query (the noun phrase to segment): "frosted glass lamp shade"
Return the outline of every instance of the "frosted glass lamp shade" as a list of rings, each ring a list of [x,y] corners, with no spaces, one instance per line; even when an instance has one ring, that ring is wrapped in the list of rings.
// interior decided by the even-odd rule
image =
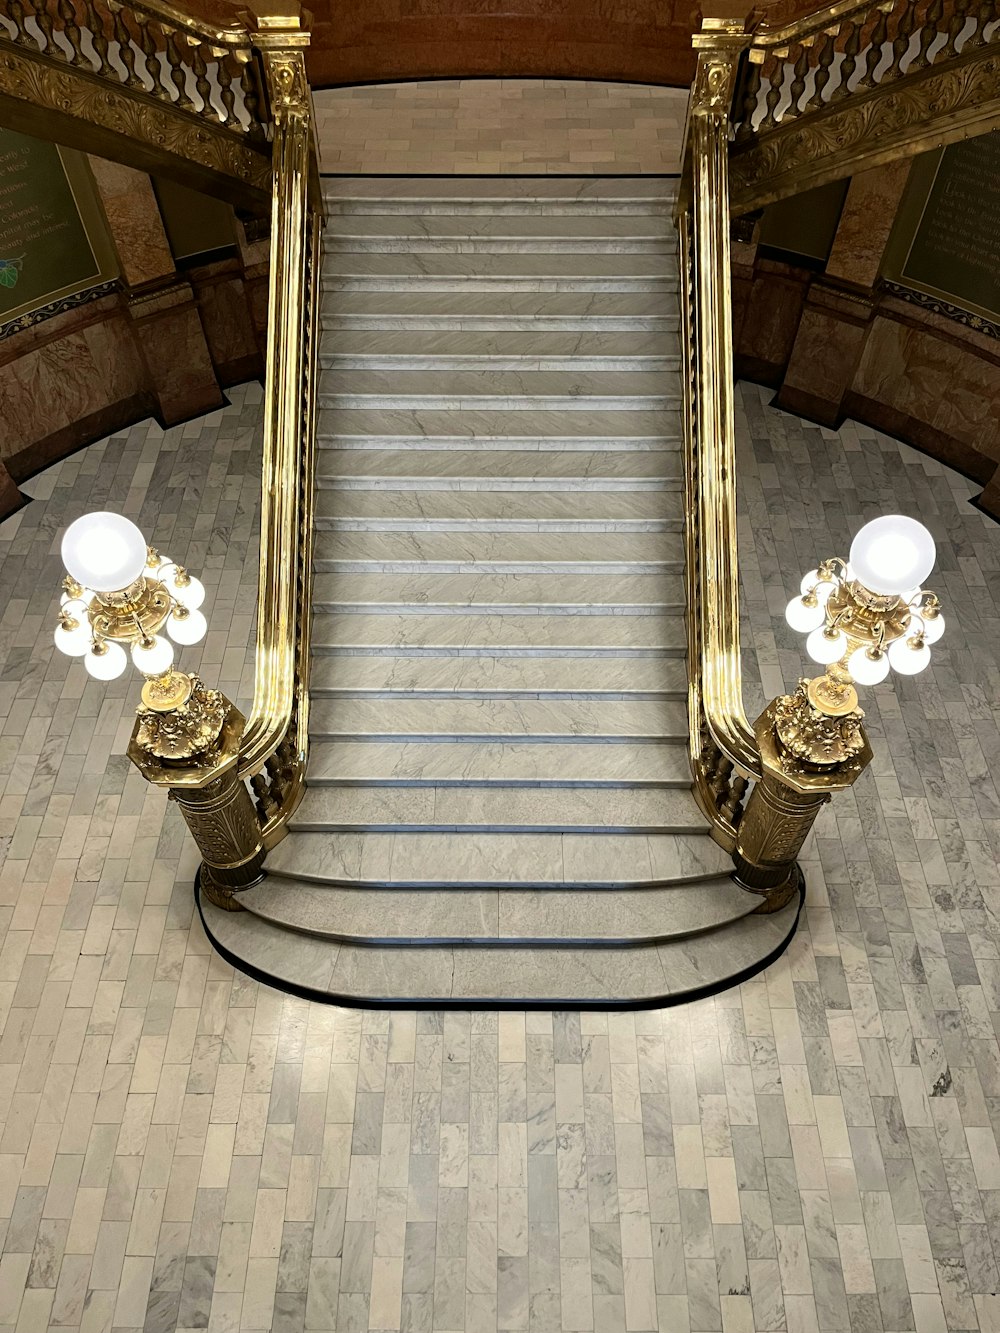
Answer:
[[[804,595],[811,591],[816,595],[821,604],[826,602],[835,586],[833,580],[822,579],[819,569],[813,569],[803,576],[800,585],[800,592]]]
[[[118,592],[138,580],[146,567],[147,549],[145,539],[137,526],[123,516],[109,512],[98,512],[83,516],[71,524],[64,534],[61,546],[61,557],[67,572],[80,584],[99,593]]]
[[[166,622],[166,630],[170,637],[177,643],[183,645],[192,645],[201,641],[207,631],[207,622],[205,616],[198,610],[191,610],[185,616],[171,615]]]
[[[852,679],[861,685],[870,686],[877,684],[884,680],[891,670],[889,660],[886,652],[879,652],[874,658],[866,647],[862,646],[855,650],[848,659],[847,666]]]
[[[929,531],[914,519],[900,515],[886,515],[867,524],[855,535],[850,552],[850,562],[855,578],[870,591],[882,595],[902,595],[922,583],[933,568],[936,555],[935,543]]]
[[[928,619],[921,618],[920,625],[922,633],[926,643],[932,645],[938,642],[945,632],[945,617],[939,612],[935,617]]]
[[[847,640],[845,635],[838,630],[832,637],[827,635],[824,628],[819,628],[810,633],[806,641],[806,649],[810,657],[815,661],[823,665],[828,665],[839,660],[847,649]]]
[[[143,674],[150,677],[158,677],[167,673],[173,664],[174,656],[173,647],[167,639],[159,635],[154,635],[149,639],[140,641],[133,645],[131,652],[133,664]]]
[[[888,649],[888,656],[891,667],[896,672],[903,675],[916,675],[929,665],[931,657],[930,649],[926,643],[915,644],[913,636],[896,640]]]
[[[178,602],[192,610],[200,608],[204,601],[206,595],[204,585],[196,578],[187,575],[186,582],[177,582],[177,570],[175,566],[171,571],[163,576],[162,581]]]
[[[107,681],[118,677],[126,670],[128,658],[124,650],[118,643],[105,641],[88,652],[84,660],[84,664],[89,674],[96,679]]]
[[[826,617],[825,605],[818,603],[810,606],[800,597],[796,597],[789,602],[786,608],[786,619],[791,628],[801,633],[806,633],[820,628],[825,623]]]
[[[73,657],[83,657],[89,650],[93,640],[93,636],[89,622],[84,618],[71,627],[67,627],[60,623],[54,633],[55,646],[66,655]]]

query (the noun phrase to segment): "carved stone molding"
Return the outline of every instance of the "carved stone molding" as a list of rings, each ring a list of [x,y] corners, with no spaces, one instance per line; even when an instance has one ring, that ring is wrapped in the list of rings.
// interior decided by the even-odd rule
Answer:
[[[153,170],[197,187],[206,188],[256,212],[265,206],[270,194],[271,156],[232,131],[191,116],[169,104],[112,84],[83,70],[56,64],[46,56],[0,41],[0,118],[10,127],[99,154],[143,170]]]
[[[873,90],[773,129],[732,154],[730,166],[731,211],[738,215],[788,196],[880,165],[901,155],[917,154],[995,127],[1000,110],[1000,52],[985,48],[902,80],[876,86]]]

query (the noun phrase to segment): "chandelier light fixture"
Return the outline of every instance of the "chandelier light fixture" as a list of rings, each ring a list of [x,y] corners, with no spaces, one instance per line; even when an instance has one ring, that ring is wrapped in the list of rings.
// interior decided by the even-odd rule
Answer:
[[[848,561],[836,556],[828,558],[801,579],[800,593],[787,604],[786,619],[792,628],[807,635],[806,649],[812,659],[826,668],[824,674],[808,682],[805,693],[815,709],[829,717],[844,717],[858,708],[856,685],[870,686],[882,682],[892,670],[902,675],[914,675],[926,668],[931,659],[930,647],[944,634],[945,622],[938,596],[922,586],[934,566],[937,548],[929,531],[914,519],[900,515],[885,515],[863,526],[852,541]]]
[[[89,674],[105,682],[119,677],[127,668],[129,655],[135,668],[146,678],[141,697],[146,708],[162,714],[184,706],[192,694],[198,679],[174,669],[174,645],[194,645],[204,637],[208,624],[200,609],[206,595],[203,585],[179,565],[149,546],[139,528],[123,516],[110,512],[97,512],[80,517],[67,528],[62,541],[61,556],[67,572],[60,601],[59,622],[54,634],[55,646],[69,656],[82,658]]]

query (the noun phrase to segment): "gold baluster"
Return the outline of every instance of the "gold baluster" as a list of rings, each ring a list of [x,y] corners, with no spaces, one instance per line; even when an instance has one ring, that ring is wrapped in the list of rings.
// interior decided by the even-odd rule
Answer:
[[[930,64],[928,53],[930,47],[940,31],[940,26],[943,13],[943,5],[942,0],[932,0],[926,12],[920,31],[918,52],[908,67],[908,72],[924,68]]]
[[[848,35],[843,45],[843,58],[838,73],[838,81],[830,97],[831,102],[846,96],[850,92],[849,83],[856,69],[857,63],[857,57],[860,47],[862,28],[862,23],[855,21],[848,21]]]
[[[210,116],[214,118],[216,114],[211,102],[212,87],[207,77],[207,65],[205,60],[201,40],[188,34],[185,39],[191,50],[192,55],[191,66],[195,76],[195,87],[202,104],[200,111],[202,115]]]
[[[139,45],[143,53],[145,70],[150,80],[153,94],[165,100],[171,100],[163,83],[162,70],[156,41],[151,28],[150,21],[142,11],[137,11],[134,16],[138,26]]]
[[[875,74],[883,54],[883,48],[887,38],[888,30],[888,13],[892,6],[891,2],[879,6],[879,16],[871,36],[865,71],[858,83],[859,88],[872,88],[875,84]]]
[[[187,77],[187,70],[177,43],[176,29],[160,24],[166,40],[166,57],[171,79],[176,90],[176,96],[173,100],[176,107],[182,110],[194,110],[194,104],[186,91]]]
[[[76,12],[71,0],[58,0],[57,10],[62,24],[62,30],[71,48],[71,54],[67,55],[63,48],[59,48],[65,59],[72,64],[79,64],[84,62],[81,40],[81,30],[76,21]]]
[[[993,0],[983,0],[975,16],[976,27],[966,43],[964,49],[980,48],[986,45],[986,28],[997,19],[996,5]]]
[[[813,94],[806,105],[806,110],[820,109],[824,104],[823,92],[830,78],[830,70],[835,54],[835,38],[839,30],[834,29],[833,33],[827,32],[825,39],[818,53]]]
[[[782,87],[785,76],[785,60],[787,56],[787,51],[774,51],[772,56],[773,62],[768,76],[770,85],[765,100],[765,114],[758,128],[758,133],[772,128],[777,124],[776,111],[782,96]]]
[[[125,86],[132,89],[145,89],[145,84],[135,71],[135,53],[132,46],[130,34],[124,20],[122,12],[123,7],[119,0],[107,0],[112,17],[113,29],[113,38],[117,46],[119,58],[126,71]]]
[[[258,89],[256,68],[251,52],[240,51],[235,54],[240,65],[240,84],[243,102],[249,119],[249,133],[254,134],[260,133],[262,129],[260,121],[260,97]]]
[[[883,81],[892,81],[902,76],[903,72],[901,63],[909,48],[911,38],[916,26],[916,5],[914,0],[909,0],[897,18],[895,37],[892,44],[892,55],[890,63],[883,76]]]
[[[18,0],[8,0],[7,12],[5,17],[14,24],[14,34],[9,34],[5,28],[0,30],[1,35],[19,45],[37,45],[29,36],[26,29],[26,14],[23,4]]]
[[[31,6],[35,20],[42,38],[40,48],[43,52],[50,53],[55,44],[53,40],[53,24],[46,5],[46,0],[30,0]]]
[[[84,12],[84,27],[90,32],[94,51],[98,61],[97,73],[105,77],[118,78],[117,73],[108,58],[109,42],[104,31],[105,21],[105,14],[97,9],[92,0],[82,0]]]
[[[953,58],[957,53],[957,43],[966,23],[970,0],[954,0],[954,7],[948,23],[948,39],[945,45],[938,54],[937,59],[941,61]]]
[[[229,52],[224,48],[210,48],[210,54],[216,62],[216,79],[219,86],[219,95],[224,111],[218,116],[223,123],[232,128],[240,128],[238,119],[235,114],[235,93],[232,87],[232,71],[229,64]]]
[[[744,70],[744,81],[743,94],[740,104],[740,121],[737,127],[735,136],[736,142],[742,142],[753,135],[753,117],[756,110],[761,83],[761,62],[753,60],[752,51]]]
[[[800,46],[800,52],[793,68],[793,79],[790,89],[790,103],[784,115],[793,116],[799,114],[802,108],[799,104],[805,90],[806,80],[809,67],[809,41],[803,41]]]

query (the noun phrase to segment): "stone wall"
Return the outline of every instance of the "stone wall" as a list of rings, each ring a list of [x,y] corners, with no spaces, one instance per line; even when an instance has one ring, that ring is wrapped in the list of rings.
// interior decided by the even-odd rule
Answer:
[[[733,244],[734,337],[737,375],[776,388],[775,405],[835,430],[849,417],[891,435],[958,469],[984,488],[977,501],[985,511],[1000,520],[1000,340],[987,324],[939,303],[928,302],[879,277],[880,265],[909,169],[907,161],[853,178],[829,258],[823,273],[758,252],[756,243]]]
[[[86,444],[151,415],[165,428],[223,405],[225,386],[262,376],[266,332],[267,242],[248,243],[237,224],[234,253],[180,271],[174,264],[149,176],[95,157],[91,164],[119,261],[121,280],[85,299],[61,303],[65,308],[0,340],[0,519],[24,502],[17,485],[42,468]]]

